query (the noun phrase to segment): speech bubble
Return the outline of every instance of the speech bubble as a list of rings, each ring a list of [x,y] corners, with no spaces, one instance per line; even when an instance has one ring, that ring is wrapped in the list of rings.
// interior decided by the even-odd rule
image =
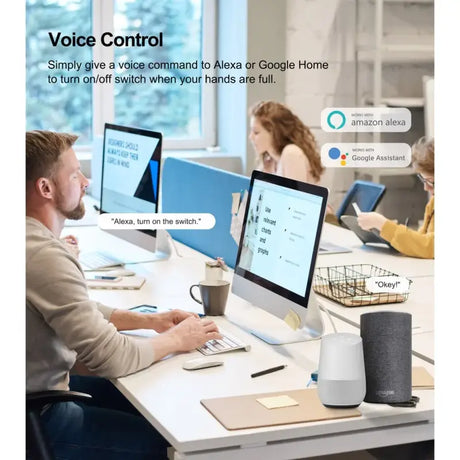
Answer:
[[[108,230],[129,230],[134,229],[138,230],[161,229],[205,230],[212,229],[215,225],[216,221],[214,216],[209,213],[105,213],[98,216],[98,225],[101,229]]]
[[[384,276],[380,277],[370,277],[365,280],[366,289],[372,293],[388,293],[403,294],[409,292],[409,286],[410,282],[408,278],[397,276]]]
[[[329,107],[321,110],[321,126],[323,131],[330,132],[407,132],[411,127],[412,122],[411,113],[406,107]]]
[[[375,168],[404,168],[410,165],[411,159],[411,149],[409,145],[405,143],[325,143],[321,148],[321,157],[323,164],[327,167]]]

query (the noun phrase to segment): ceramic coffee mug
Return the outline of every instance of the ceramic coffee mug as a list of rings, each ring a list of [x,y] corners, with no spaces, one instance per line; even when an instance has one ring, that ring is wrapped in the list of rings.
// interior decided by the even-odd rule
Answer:
[[[204,313],[207,316],[215,316],[224,315],[229,291],[230,282],[223,280],[205,280],[197,284],[192,285],[189,291],[192,298],[197,302],[203,305]],[[193,288],[199,287],[201,298],[201,300],[195,297],[193,293]]]

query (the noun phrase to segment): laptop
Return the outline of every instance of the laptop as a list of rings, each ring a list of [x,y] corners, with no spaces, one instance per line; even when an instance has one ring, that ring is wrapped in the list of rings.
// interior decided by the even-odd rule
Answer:
[[[329,254],[348,253],[353,251],[349,248],[337,245],[328,241],[326,241],[320,240],[320,244],[318,250],[318,254]]]
[[[344,215],[340,217],[340,221],[349,229],[354,232],[361,241],[365,244],[383,244],[388,247],[392,247],[389,242],[382,238],[379,231],[375,229],[373,229],[370,231],[363,230],[359,225],[357,221],[357,216]]]

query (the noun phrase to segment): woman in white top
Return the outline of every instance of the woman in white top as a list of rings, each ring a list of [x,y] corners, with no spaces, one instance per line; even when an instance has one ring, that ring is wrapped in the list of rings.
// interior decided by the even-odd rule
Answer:
[[[257,155],[257,169],[270,173],[297,180],[314,184],[318,183],[324,170],[313,134],[291,110],[284,105],[273,101],[258,103],[250,109],[250,123],[251,129],[249,137]]]

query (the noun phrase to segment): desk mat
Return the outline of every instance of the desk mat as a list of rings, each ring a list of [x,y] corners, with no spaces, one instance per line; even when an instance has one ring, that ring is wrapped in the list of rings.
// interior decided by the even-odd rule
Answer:
[[[332,409],[325,407],[320,401],[316,389],[302,389],[296,390],[219,398],[201,400],[201,404],[228,430],[232,430],[263,427],[297,423],[318,421],[354,417],[362,415],[357,408]],[[257,399],[267,397],[281,396],[286,395],[297,401],[300,405],[272,409],[268,409],[258,402]]]

